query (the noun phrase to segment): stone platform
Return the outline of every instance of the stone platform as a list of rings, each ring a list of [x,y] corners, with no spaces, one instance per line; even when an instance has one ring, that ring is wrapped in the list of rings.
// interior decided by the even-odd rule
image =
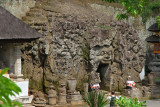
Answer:
[[[151,88],[151,98],[158,99],[160,98],[160,86],[155,86]]]
[[[152,78],[149,80],[153,82],[150,82],[153,84],[149,84],[151,93],[151,98],[152,98],[156,99],[154,98],[159,99],[160,97],[160,72],[151,72],[152,74]]]

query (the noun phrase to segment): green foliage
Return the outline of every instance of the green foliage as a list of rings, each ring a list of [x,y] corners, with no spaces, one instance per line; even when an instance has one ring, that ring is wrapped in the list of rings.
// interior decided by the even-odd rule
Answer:
[[[160,28],[160,16],[158,16],[157,15],[156,20],[158,24],[158,28]]]
[[[83,40],[82,45],[82,49],[81,47],[82,53],[81,52],[83,59],[87,62],[91,61],[90,60],[90,47],[86,40]]]
[[[119,20],[126,19],[128,19],[128,15],[126,14],[119,14],[115,17]]]
[[[137,98],[132,99],[132,98],[127,99],[126,97],[120,97],[120,98],[116,100],[115,104],[119,106],[120,107],[146,107],[146,101],[140,102],[139,102]]]
[[[8,68],[4,68],[6,69],[2,70],[2,73],[0,73],[0,101],[2,101],[2,104],[0,104],[0,107],[14,107],[16,105],[20,107],[22,107],[21,104],[15,101],[10,101],[12,100],[8,97],[11,96],[15,96],[15,92],[16,94],[20,94],[18,93],[21,92],[21,89],[13,82],[9,79],[2,76],[7,70],[8,72]]]
[[[156,16],[158,14],[160,6],[160,0],[154,0],[154,1],[146,3],[146,6],[145,4],[142,12],[140,15],[142,16],[143,22],[146,22],[148,18],[148,17],[152,16]]]
[[[123,19],[126,18],[124,19],[128,18],[129,15],[132,16],[136,17],[140,14],[142,13],[144,7],[148,2],[150,0],[104,0],[102,1],[109,2],[116,2],[120,3],[125,7],[126,11],[127,12],[123,14],[119,14],[117,17],[119,19]]]
[[[159,13],[160,4],[160,0],[151,0],[153,1],[147,0],[103,0],[101,1],[110,2],[108,3],[114,2],[121,3],[124,8],[125,8],[126,12],[122,14],[118,14],[117,17],[118,20],[124,19],[128,19],[128,16],[132,16],[137,17],[138,15],[142,16],[143,23],[144,22],[146,22],[148,17],[152,15],[152,16],[157,15],[158,11]]]
[[[87,95],[87,97],[85,96],[83,96],[83,100],[90,106],[88,107],[103,107],[107,105],[108,103],[109,105],[109,100],[105,99],[105,93],[101,92],[91,91],[93,92],[89,92]]]

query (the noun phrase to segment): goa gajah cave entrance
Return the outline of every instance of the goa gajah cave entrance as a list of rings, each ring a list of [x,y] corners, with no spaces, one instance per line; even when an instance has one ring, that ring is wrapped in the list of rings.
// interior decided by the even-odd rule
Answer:
[[[110,87],[109,83],[110,85],[110,79],[108,70],[109,66],[109,64],[104,64],[100,63],[98,67],[97,72],[101,74],[100,75],[101,83],[100,82],[101,89],[105,89],[106,90],[107,89],[108,91]]]

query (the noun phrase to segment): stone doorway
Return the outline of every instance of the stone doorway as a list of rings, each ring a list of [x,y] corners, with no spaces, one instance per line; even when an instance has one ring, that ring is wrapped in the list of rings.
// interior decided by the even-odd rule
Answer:
[[[109,90],[109,86],[110,88],[109,83],[110,83],[109,74],[108,67],[109,69],[109,64],[106,64],[100,63],[98,67],[97,72],[101,74],[100,75],[101,83],[100,82],[101,89],[105,90]]]

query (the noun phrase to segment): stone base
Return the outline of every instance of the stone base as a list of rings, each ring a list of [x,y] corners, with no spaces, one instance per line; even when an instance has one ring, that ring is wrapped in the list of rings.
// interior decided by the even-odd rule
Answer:
[[[23,104],[31,104],[32,100],[34,96],[32,95],[30,96],[24,96],[20,97],[17,99],[15,100]]]
[[[49,105],[55,105],[57,101],[55,100],[57,100],[56,97],[51,98],[53,97],[49,97],[48,99]]]
[[[125,89],[122,91],[122,95],[129,97],[131,97],[131,89]]]
[[[151,98],[154,98],[159,99],[160,97],[160,86],[154,86],[156,87],[152,87],[151,90]]]
[[[72,103],[73,102],[74,104],[74,100],[76,102],[77,101],[81,101],[82,99],[82,95],[78,94],[79,95],[74,94],[76,95],[72,94],[74,95],[67,95],[67,103]]]
[[[26,107],[36,107],[31,105],[31,104],[25,104],[21,106]]]
[[[46,100],[42,98],[36,98],[33,105],[36,107],[45,107],[46,105]]]
[[[131,91],[131,97],[134,98],[139,98],[137,99],[142,98],[142,90],[133,88]]]
[[[63,105],[61,104],[66,104],[67,103],[66,99],[66,95],[59,95],[58,98],[58,104]]]
[[[45,107],[47,105],[45,104],[34,104],[35,107]]]
[[[141,98],[142,96],[142,91],[140,89],[136,89],[134,88],[132,89],[124,89],[122,93],[122,95],[129,97],[136,98]]]
[[[71,103],[71,105],[82,105],[83,104],[83,100],[72,100]]]

